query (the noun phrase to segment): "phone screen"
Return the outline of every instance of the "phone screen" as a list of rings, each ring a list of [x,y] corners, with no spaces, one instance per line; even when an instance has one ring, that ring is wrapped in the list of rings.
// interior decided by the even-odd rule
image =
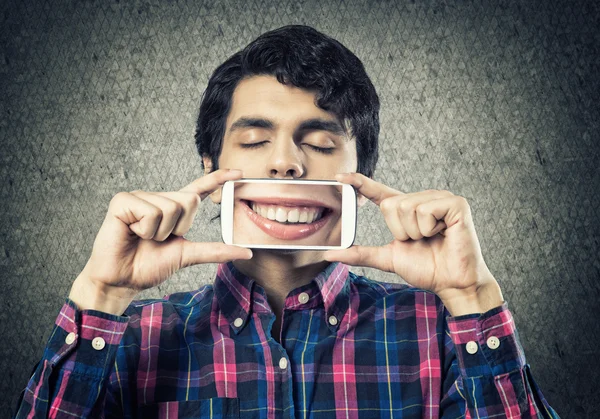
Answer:
[[[343,245],[342,237],[348,234],[348,223],[352,223],[352,236],[354,235],[355,217],[344,217],[344,191],[348,192],[349,185],[310,182],[292,181],[293,183],[282,181],[263,182],[233,181],[231,223],[231,244],[249,247],[268,246],[285,248],[304,247],[317,247],[338,248]]]

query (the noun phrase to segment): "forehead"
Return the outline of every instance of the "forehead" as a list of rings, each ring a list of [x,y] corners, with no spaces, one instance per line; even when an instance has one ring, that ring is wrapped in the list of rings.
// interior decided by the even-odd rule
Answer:
[[[326,111],[316,106],[315,101],[316,93],[289,85],[283,85],[273,76],[260,75],[241,80],[234,91],[230,111],[226,122],[228,127],[239,118],[245,116],[259,116],[276,121],[283,125],[299,123],[303,120],[318,117],[332,120],[336,119],[335,114]]]

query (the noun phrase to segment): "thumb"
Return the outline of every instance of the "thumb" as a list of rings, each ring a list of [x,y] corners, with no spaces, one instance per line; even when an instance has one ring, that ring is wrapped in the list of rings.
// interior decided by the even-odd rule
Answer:
[[[252,251],[247,248],[215,242],[194,242],[184,239],[182,245],[182,268],[198,264],[207,263],[222,263],[238,259],[252,259]]]
[[[392,259],[391,249],[387,247],[360,246],[356,245],[347,249],[339,250],[329,250],[323,253],[324,259],[331,262],[337,261],[354,266],[360,266],[374,268],[384,271],[390,272],[394,272],[393,267],[390,263]]]

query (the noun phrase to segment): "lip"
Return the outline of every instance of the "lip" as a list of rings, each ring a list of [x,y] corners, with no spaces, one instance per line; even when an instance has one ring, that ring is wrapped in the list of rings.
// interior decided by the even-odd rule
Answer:
[[[263,231],[272,237],[281,240],[299,240],[311,236],[324,227],[330,219],[334,211],[328,209],[319,220],[310,224],[285,224],[263,217],[251,209],[247,204],[245,198],[239,201],[245,214]],[[282,206],[318,206],[328,208],[321,203],[315,201],[295,199],[269,198],[270,202],[264,197],[259,200],[252,200],[253,202],[268,203],[276,203]]]
[[[333,211],[334,206],[328,203],[323,202],[318,200],[288,197],[243,197],[242,200],[255,202],[261,204],[270,204],[282,206],[297,207],[322,207]]]

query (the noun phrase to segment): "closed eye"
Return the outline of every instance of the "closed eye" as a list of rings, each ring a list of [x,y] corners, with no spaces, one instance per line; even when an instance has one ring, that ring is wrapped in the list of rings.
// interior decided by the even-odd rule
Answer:
[[[247,143],[241,144],[239,145],[243,148],[248,148],[248,149],[260,147],[263,144],[267,142],[265,141],[261,141],[263,142],[251,143]]]
[[[311,144],[305,144],[315,151],[325,154],[331,154],[334,152],[335,148],[333,147],[327,148],[315,146]],[[241,148],[251,149],[260,147],[264,144],[268,142],[267,141],[261,141],[263,142],[250,143],[246,143],[240,144]]]
[[[335,148],[325,148],[316,146],[309,144],[305,144],[307,145],[314,150],[321,153],[328,154],[332,154]]]

